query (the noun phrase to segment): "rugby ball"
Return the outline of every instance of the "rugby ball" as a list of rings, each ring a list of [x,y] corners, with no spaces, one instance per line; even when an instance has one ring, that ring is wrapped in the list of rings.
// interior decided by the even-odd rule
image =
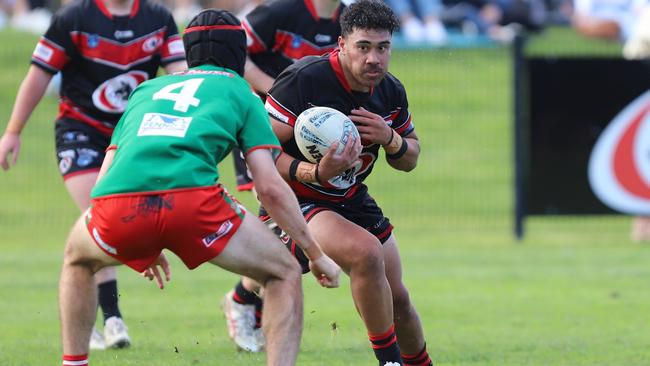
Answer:
[[[317,163],[325,155],[332,144],[337,141],[339,142],[337,153],[341,153],[349,138],[359,139],[359,134],[353,122],[344,114],[337,110],[327,107],[312,107],[302,112],[297,118],[294,128],[294,136],[298,147],[301,153],[312,163]]]

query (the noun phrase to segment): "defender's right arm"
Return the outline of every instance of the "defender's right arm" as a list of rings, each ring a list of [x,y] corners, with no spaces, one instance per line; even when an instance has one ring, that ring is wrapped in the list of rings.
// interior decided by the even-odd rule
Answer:
[[[257,194],[264,207],[273,218],[299,245],[312,264],[311,268],[319,283],[325,287],[338,287],[340,271],[340,267],[324,254],[309,231],[300,210],[297,199],[291,189],[277,171],[270,152],[265,149],[256,149],[246,154],[246,162],[251,172],[256,185]]]

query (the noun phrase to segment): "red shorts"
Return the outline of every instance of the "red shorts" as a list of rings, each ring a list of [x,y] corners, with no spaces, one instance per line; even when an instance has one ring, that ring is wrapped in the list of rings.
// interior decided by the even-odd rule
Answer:
[[[176,253],[190,270],[219,255],[242,223],[245,212],[243,207],[219,185],[210,187],[203,187],[151,193],[121,194],[93,199],[86,220],[87,227],[96,244],[106,253],[139,272],[143,271],[154,262],[164,248]]]

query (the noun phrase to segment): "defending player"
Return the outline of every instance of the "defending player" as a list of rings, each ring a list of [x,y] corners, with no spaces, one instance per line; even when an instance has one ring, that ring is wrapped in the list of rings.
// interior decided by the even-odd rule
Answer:
[[[129,95],[136,86],[145,80],[155,77],[159,67],[163,66],[168,73],[186,69],[183,47],[171,14],[162,6],[143,0],[82,0],[65,7],[56,13],[48,30],[38,43],[32,56],[32,64],[19,89],[11,116],[4,134],[0,140],[0,164],[5,171],[10,168],[10,162],[16,165],[21,145],[20,135],[32,112],[41,99],[53,75],[60,71],[62,75],[59,110],[55,125],[56,149],[59,169],[67,190],[81,211],[89,208],[90,192],[94,184],[114,127],[124,110]],[[108,267],[95,276],[98,287],[99,304],[103,313],[105,325],[103,335],[94,330],[91,345],[94,349],[127,347],[131,342],[119,308],[115,268]]]
[[[246,213],[218,182],[217,165],[235,145],[245,151],[247,162],[254,177],[258,178],[257,193],[273,217],[302,244],[302,248],[311,260],[310,265],[321,286],[337,287],[340,268],[323,253],[309,232],[294,195],[275,168],[273,161],[280,148],[260,99],[251,93],[248,84],[242,77],[245,59],[245,34],[238,20],[229,12],[212,9],[201,12],[191,21],[183,36],[190,70],[144,82],[132,94],[128,107],[116,128],[96,185],[93,190],[91,207],[76,223],[68,239],[60,283],[60,305],[63,345],[63,365],[88,365],[88,343],[94,316],[93,273],[105,266],[123,263],[164,285],[157,266],[161,267],[169,281],[169,267],[161,249],[173,251],[191,270],[207,261],[230,271],[251,277],[265,286],[267,316],[263,323],[267,338],[267,365],[294,366],[299,345],[302,323],[302,296],[299,266],[279,241],[256,217]]]
[[[344,7],[339,0],[279,0],[264,3],[253,10],[242,22],[248,37],[248,57],[245,69],[245,77],[261,97],[265,97],[274,80],[285,68],[303,57],[312,55],[319,56],[333,51],[337,46],[337,40],[340,34],[339,16]],[[264,341],[259,326],[262,312],[261,301],[257,295],[258,285],[244,277],[223,299],[223,306],[227,321],[229,334],[240,349],[256,352],[262,350]],[[253,190],[253,181],[248,175],[246,166],[240,151],[234,149],[233,154],[238,190]]]
[[[304,58],[288,68],[277,78],[266,99],[266,108],[271,116],[273,129],[282,144],[283,152],[275,164],[296,194],[309,227],[323,249],[350,277],[353,300],[366,326],[372,347],[380,364],[432,365],[425,343],[421,323],[402,280],[402,269],[393,227],[369,193],[363,182],[371,172],[382,148],[385,152],[387,164],[398,170],[409,171],[415,168],[420,151],[418,139],[411,120],[405,89],[396,77],[387,72],[391,51],[392,34],[399,24],[395,14],[379,0],[360,0],[349,6],[341,16],[342,35],[339,39],[339,49],[326,56]],[[334,145],[318,164],[309,163],[296,146],[293,127],[299,114],[312,106],[324,106],[334,108],[348,115],[356,124],[364,146],[359,156],[350,145],[340,155],[335,153]],[[340,175],[344,178],[334,185],[329,180]],[[297,257],[303,256],[298,248]]]

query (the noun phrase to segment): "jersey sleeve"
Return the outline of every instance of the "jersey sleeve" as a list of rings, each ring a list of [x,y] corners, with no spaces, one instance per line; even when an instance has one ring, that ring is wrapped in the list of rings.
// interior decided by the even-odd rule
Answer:
[[[251,93],[250,97],[249,107],[242,127],[238,134],[238,143],[241,150],[246,154],[257,149],[272,149],[274,159],[278,156],[281,151],[280,143],[273,131],[264,107],[259,98]]]
[[[161,51],[161,62],[162,66],[185,59],[184,47],[176,25],[171,14],[165,10],[166,22],[166,28],[165,37]]]
[[[299,70],[291,66],[280,74],[269,91],[265,105],[266,110],[269,115],[279,121],[294,127],[297,117],[303,110],[308,108],[303,102],[305,93],[309,90],[308,83],[306,79],[300,77]]]
[[[249,54],[253,54],[271,51],[275,43],[276,33],[282,21],[282,15],[276,10],[278,2],[271,4],[262,4],[257,7],[245,17],[242,23],[247,35],[247,48]]]
[[[45,34],[41,37],[34,50],[31,59],[31,63],[50,73],[54,74],[63,69],[70,60],[76,49],[69,33],[73,28],[72,22],[73,14],[65,9],[62,11],[57,12],[53,17],[49,27]]]
[[[126,114],[128,113],[124,113],[114,128],[114,129],[111,136],[111,140],[109,145],[106,150],[106,151],[110,150],[117,149],[119,144],[118,143],[121,135],[121,131],[122,131],[125,118]]]
[[[414,131],[415,127],[412,121],[412,116],[408,109],[408,101],[405,89],[401,83],[395,79],[397,83],[398,95],[398,105],[389,117],[392,121],[391,127],[401,136],[406,136]]]

